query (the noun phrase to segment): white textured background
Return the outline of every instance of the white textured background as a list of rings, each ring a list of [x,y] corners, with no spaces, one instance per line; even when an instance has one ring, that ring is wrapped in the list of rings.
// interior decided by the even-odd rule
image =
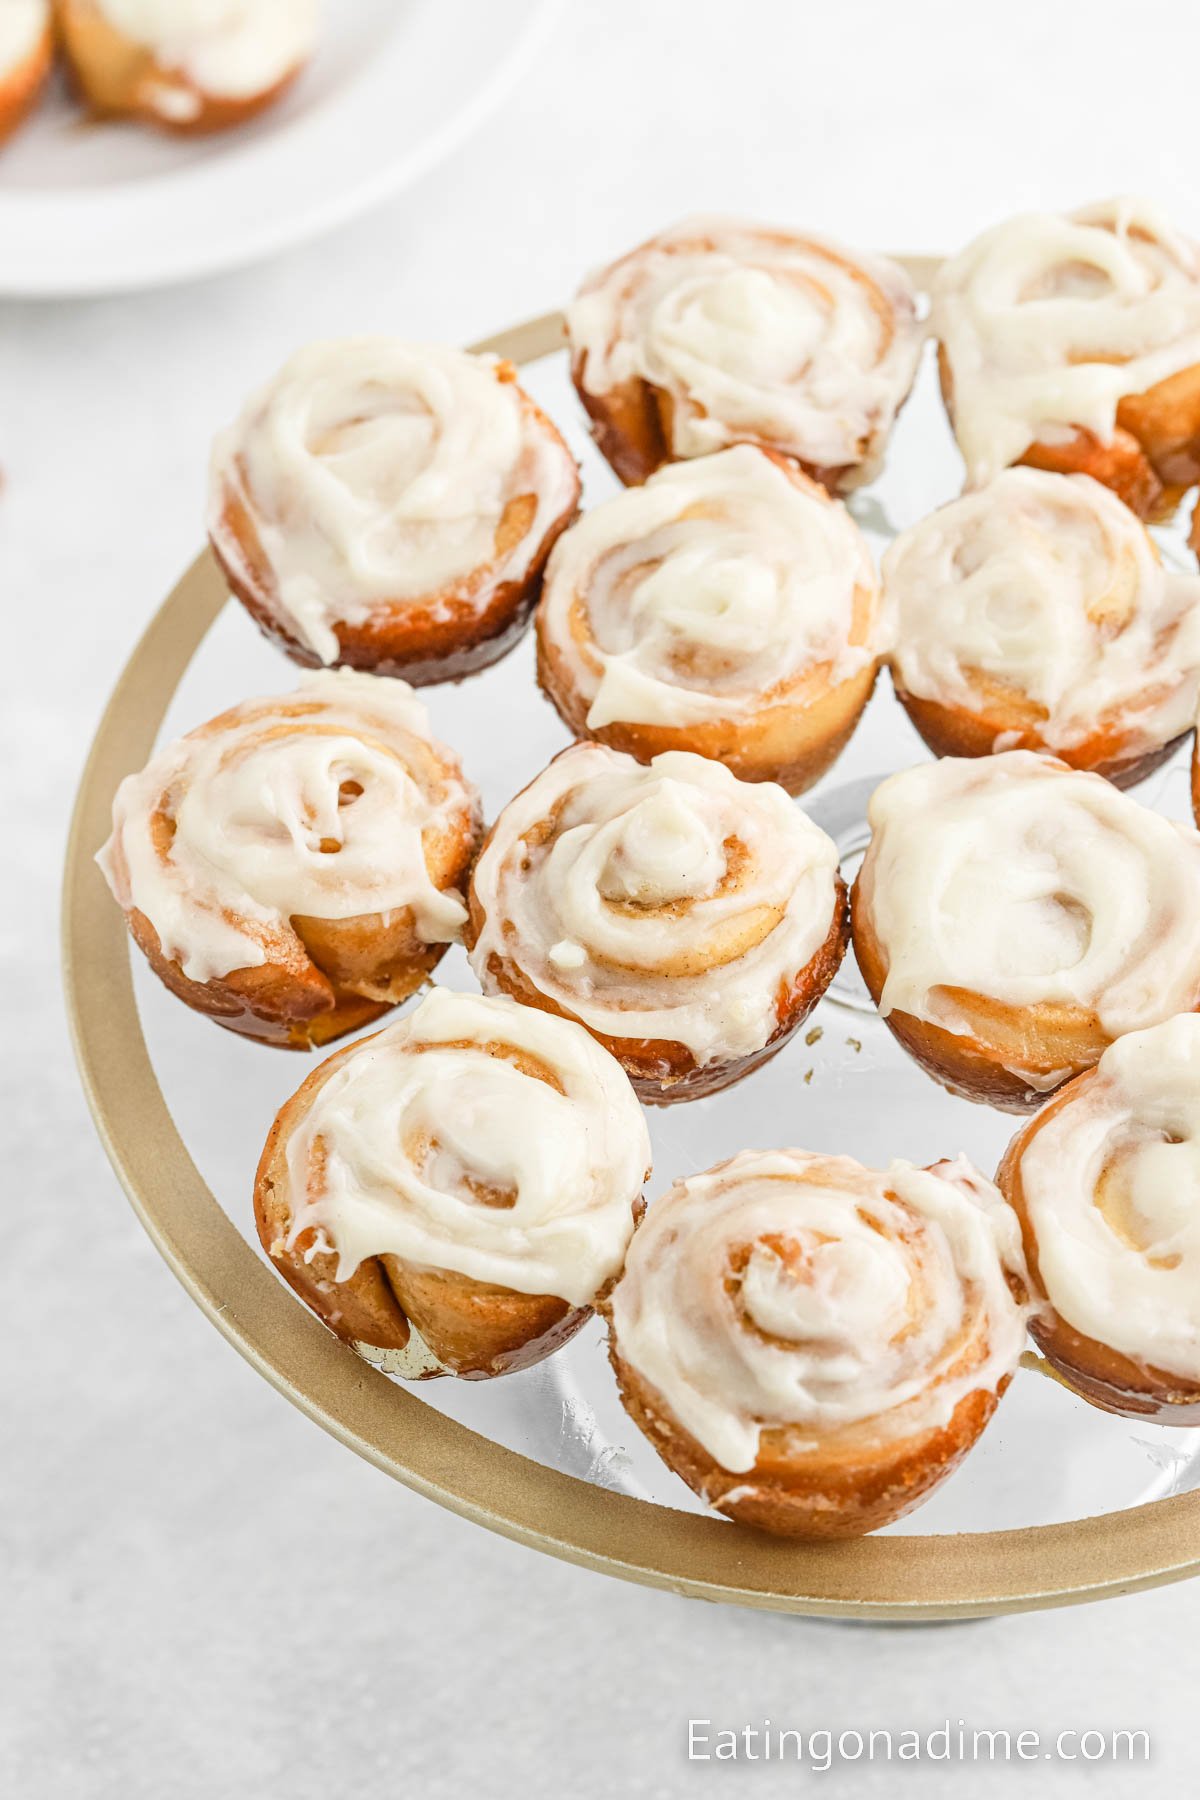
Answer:
[[[80,1100],[60,1011],[55,930],[61,839],[76,773],[103,700],[141,624],[196,548],[207,441],[249,386],[303,338],[368,328],[464,341],[563,298],[581,271],[687,208],[718,207],[807,224],[878,247],[946,248],[1005,211],[1147,188],[1196,231],[1198,18],[1187,0],[838,1],[818,8],[798,0],[575,0],[520,91],[474,142],[412,194],[326,241],[245,273],[180,291],[99,302],[0,306],[0,571],[4,753],[3,1114],[5,1129],[2,1315],[12,1341],[4,1394],[5,1577],[0,1606],[0,1784],[20,1800],[270,1800],[657,1795],[801,1791],[971,1794],[1031,1783],[1038,1793],[1193,1794],[1197,1589],[1185,1587],[1057,1614],[926,1630],[851,1628],[713,1608],[604,1581],[486,1536],[390,1484],[288,1408],[218,1338],[157,1259],[116,1189]],[[962,1770],[954,1764],[846,1769],[820,1777],[777,1765],[687,1767],[687,1716],[839,1727],[931,1727],[945,1718],[1019,1728],[1146,1727],[1156,1742],[1149,1770],[1063,1763]]]

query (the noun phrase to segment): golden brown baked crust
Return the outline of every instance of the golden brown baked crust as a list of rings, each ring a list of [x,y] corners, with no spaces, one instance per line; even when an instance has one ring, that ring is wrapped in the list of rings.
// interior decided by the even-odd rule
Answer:
[[[922,740],[936,756],[977,757],[991,755],[1002,737],[1005,749],[1026,749],[1051,754],[1072,767],[1100,774],[1122,789],[1138,784],[1169,759],[1188,734],[1184,733],[1157,748],[1132,752],[1125,748],[1126,735],[1115,722],[1099,728],[1082,742],[1066,747],[1048,745],[1041,734],[1039,708],[1026,696],[977,674],[972,678],[981,693],[989,689],[987,704],[974,711],[910,693],[893,668],[893,689]]]
[[[515,496],[506,507],[496,530],[492,562],[476,571],[469,582],[416,599],[380,603],[362,623],[336,622],[333,627],[339,646],[336,664],[404,679],[414,686],[461,680],[497,662],[513,648],[526,629],[541,588],[546,563],[553,546],[579,512],[579,473],[557,428],[516,382],[513,365],[502,362],[496,366],[496,379],[513,383],[529,425],[555,441],[573,475],[571,498],[548,525],[521,580],[494,580],[493,570],[502,567],[529,532],[538,511],[537,497],[530,493]],[[279,615],[272,572],[253,520],[241,500],[226,484],[219,531],[210,533],[210,545],[230,588],[265,635],[301,666],[321,668],[321,659],[296,637]],[[238,562],[224,555],[220,536],[225,535],[238,547]]]
[[[810,1436],[795,1428],[773,1428],[762,1431],[760,1453],[752,1471],[735,1475],[720,1467],[673,1416],[659,1395],[623,1359],[610,1339],[610,1358],[626,1409],[669,1467],[708,1503],[738,1523],[782,1536],[832,1539],[858,1537],[904,1517],[951,1474],[981,1435],[1009,1381],[1005,1379],[995,1393],[978,1389],[962,1398],[946,1426],[889,1444],[867,1442],[851,1433],[814,1453]]]
[[[1018,460],[1020,464],[1053,472],[1088,475],[1113,491],[1141,519],[1157,523],[1172,518],[1185,491],[1200,479],[1200,368],[1199,364],[1166,378],[1142,394],[1125,396],[1118,405],[1113,438],[1107,442],[1083,427],[1059,444],[1034,443]],[[954,417],[953,379],[944,346],[938,345],[938,366],[942,395],[951,422]]]
[[[1020,1221],[1032,1296],[1042,1304],[1029,1320],[1030,1333],[1046,1358],[1072,1388],[1098,1408],[1124,1416],[1151,1418],[1170,1425],[1200,1425],[1200,1387],[1181,1382],[1179,1378],[1144,1364],[1076,1330],[1058,1314],[1048,1300],[1039,1265],[1037,1237],[1031,1221],[1022,1176],[1022,1157],[1041,1130],[1057,1115],[1085,1094],[1098,1075],[1093,1069],[1078,1076],[1055,1095],[1052,1101],[1020,1130],[1008,1146],[995,1179]]]
[[[684,1045],[664,1040],[616,1038],[584,1026],[622,1065],[642,1103],[660,1106],[703,1097],[732,1086],[768,1061],[794,1034],[825,993],[844,956],[850,936],[846,886],[838,876],[833,917],[824,942],[790,987],[782,986],[776,1004],[777,1026],[766,1044],[749,1055],[730,1062],[701,1065]],[[488,975],[498,991],[519,1002],[584,1025],[575,1015],[539,989],[514,960],[493,953],[488,962]],[[468,897],[469,918],[464,933],[468,950],[473,950],[484,924],[484,911],[473,881]]]
[[[454,1271],[417,1267],[391,1254],[368,1258],[343,1282],[336,1281],[337,1256],[314,1248],[315,1234],[309,1230],[287,1245],[292,1216],[287,1147],[326,1081],[368,1038],[338,1051],[315,1069],[280,1111],[270,1131],[255,1177],[254,1209],[261,1244],[281,1275],[305,1303],[341,1338],[383,1349],[406,1349],[412,1326],[441,1368],[426,1371],[475,1379],[492,1377],[531,1366],[565,1345],[591,1314],[590,1307],[572,1307],[558,1297],[531,1295],[473,1280]],[[634,1205],[635,1220],[643,1210],[640,1199]]]
[[[52,69],[54,41],[52,29],[48,25],[41,38],[25,59],[0,76],[0,144],[4,143],[16,130],[33,109],[40,97]]]
[[[99,117],[133,117],[176,136],[200,136],[238,126],[274,104],[294,82],[304,65],[300,61],[271,86],[256,93],[235,98],[213,95],[198,87],[180,69],[164,69],[147,48],[128,39],[95,4],[95,0],[54,0],[56,23],[70,74],[82,97]],[[155,98],[167,90],[181,97],[183,104],[178,115],[172,117]]]
[[[411,906],[345,918],[318,918],[295,914],[289,920],[295,940],[287,952],[201,983],[187,976],[177,960],[167,957],[152,923],[131,899],[122,903],[129,932],[162,983],[189,1007],[228,1029],[273,1046],[308,1051],[365,1026],[405,1000],[425,982],[449,946],[444,943],[429,944],[421,938]],[[479,824],[462,816],[423,833],[421,846],[431,882],[439,889],[464,889],[481,833]],[[157,856],[166,863],[175,831],[169,794],[163,792],[149,822]],[[301,696],[272,701],[267,724],[275,729],[293,717],[302,723],[308,708]],[[129,895],[129,872],[119,834],[110,843],[112,885],[120,896]],[[457,764],[438,745],[426,744],[430,768],[458,777]],[[233,708],[188,735],[195,740],[219,735],[241,709]]]
[[[1023,1008],[1007,1007],[989,996],[948,989],[957,1009],[974,1027],[973,1034],[958,1034],[894,1008],[883,1020],[907,1052],[940,1084],[961,1097],[984,1102],[1006,1111],[1026,1112],[1042,1104],[1048,1092],[1081,1071],[1093,1066],[1110,1041],[1095,1014],[1081,1008],[1043,1002]],[[887,962],[875,931],[871,912],[869,864],[865,864],[854,884],[851,897],[852,940],[858,965],[872,998],[878,1007],[887,975]]]

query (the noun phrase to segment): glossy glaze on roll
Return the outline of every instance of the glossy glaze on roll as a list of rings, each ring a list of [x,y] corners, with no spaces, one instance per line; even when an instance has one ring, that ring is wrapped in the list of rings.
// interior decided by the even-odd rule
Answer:
[[[1085,1398],[1110,1411],[1169,1424],[1200,1424],[1200,1017],[1190,1012],[1122,1038],[1105,1051],[1096,1069],[1071,1082],[1013,1141],[996,1177],[1021,1219],[1033,1291],[1043,1303],[1030,1324],[1034,1337],[1053,1365]]]
[[[721,765],[680,751],[659,756],[648,767],[598,744],[580,744],[564,752],[500,813],[473,871],[466,936],[473,967],[483,987],[579,1020],[615,1053],[645,1099],[662,1103],[716,1091],[764,1061],[806,1017],[836,971],[846,942],[845,901],[834,844],[774,784],[739,782]]]
[[[435,988],[411,1015],[322,1063],[281,1111],[262,1155],[254,1197],[262,1245],[289,1283],[338,1335],[386,1350],[408,1351],[410,1372],[489,1376],[531,1365],[567,1341],[618,1274],[635,1224],[650,1160],[647,1127],[627,1079],[613,1059],[581,1027],[509,1001]]]
[[[191,1006],[238,1032],[295,1048],[308,1048],[366,1023],[414,991],[461,932],[466,915],[461,893],[480,832],[478,801],[452,753],[431,738],[426,710],[406,684],[344,671],[309,674],[292,694],[245,702],[156,753],[147,767],[123,781],[114,800],[113,833],[98,859],[135,939],[162,980]]]
[[[931,326],[939,342],[943,388],[972,486],[982,485],[1007,465],[1023,461],[1046,469],[1093,474],[1143,517],[1169,517],[1183,491],[1200,475],[1200,248],[1179,234],[1153,202],[1126,196],[1063,214],[1023,214],[991,227],[943,265],[933,283]]]
[[[1147,530],[1111,492],[1087,476],[1066,476],[1030,469],[1011,469],[918,522],[897,537],[883,558],[884,626],[898,696],[927,744],[938,754],[981,755],[1008,748],[1043,749],[1126,785],[1150,773],[1194,725],[1200,682],[1200,577],[1167,570]]]
[[[776,780],[796,794],[814,782],[835,761],[869,698],[876,672],[877,581],[866,542],[847,511],[782,457],[744,444],[708,457],[666,466],[646,482],[587,512],[559,541],[552,556],[537,616],[539,681],[572,731],[646,760],[668,749],[690,750],[723,762],[744,780]]]
[[[512,647],[528,623],[550,547],[577,510],[579,471],[558,432],[518,385],[512,365],[454,350],[376,337],[314,344],[295,354],[213,445],[208,533],[225,575],[260,627],[296,660],[309,665],[341,663],[403,677],[416,684],[460,678],[495,661]]]
[[[609,1302],[612,1360],[626,1407],[671,1468],[728,1517],[785,1535],[850,1536],[876,1529],[909,1511],[951,1472],[985,1426],[1017,1363],[1025,1338],[1024,1276],[1017,1221],[996,1190],[962,1159],[921,1170],[901,1161],[880,1173],[849,1159],[783,1150],[748,1152],[677,1184],[653,1205]]]
[[[0,145],[12,134],[35,106],[49,77],[53,61],[53,23],[49,0],[7,0],[0,7]]]
[[[787,455],[834,492],[869,481],[878,471],[891,427],[913,381],[922,341],[914,290],[898,265],[812,237],[726,218],[696,217],[666,230],[587,279],[567,312],[573,376],[600,448],[624,482],[641,482],[661,464],[751,442]]]
[[[953,1091],[1003,1107],[1025,1109],[1097,1060],[1112,1039],[1200,1005],[1200,833],[1143,808],[1101,778],[1029,752],[1015,751],[976,760],[948,758],[893,775],[876,790],[867,809],[873,835],[852,898],[854,945],[865,981],[891,1030],[924,1067]]]

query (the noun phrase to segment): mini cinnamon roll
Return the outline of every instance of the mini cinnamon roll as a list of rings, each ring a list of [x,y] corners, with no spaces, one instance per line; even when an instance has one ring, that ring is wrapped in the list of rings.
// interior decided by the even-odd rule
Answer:
[[[298,1050],[325,1043],[376,1018],[418,988],[460,933],[466,915],[461,893],[481,831],[477,797],[451,751],[431,738],[426,710],[404,683],[342,671],[307,675],[291,695],[243,702],[157,753],[143,770],[123,780],[114,799],[112,834],[97,859],[138,946],[165,985],[195,1010],[244,1035]]]
[[[951,1473],[982,1433],[1022,1354],[1026,1312],[1019,1229],[1001,1195],[962,1158],[921,1170],[901,1161],[880,1173],[845,1157],[781,1150],[749,1152],[678,1183],[650,1209],[608,1303],[610,1355],[625,1407],[669,1467],[710,1504],[740,1523],[783,1535],[821,1538],[857,1536],[884,1526],[911,1510]]]
[[[883,560],[885,626],[896,692],[922,738],[937,755],[981,756],[1006,747],[1044,750],[1126,787],[1153,772],[1193,727],[1200,693],[1200,577],[1167,572],[1146,529],[1112,493],[1089,478],[1014,467],[929,516],[896,538]]]
[[[664,463],[750,442],[788,456],[835,493],[868,481],[878,472],[892,424],[912,385],[923,339],[913,288],[903,270],[884,258],[852,252],[815,238],[729,219],[699,217],[682,221],[588,278],[567,313],[573,378],[602,452],[624,483],[639,483]]]
[[[1170,517],[1184,491],[1200,478],[1200,248],[1176,233],[1152,202],[1124,197],[1063,215],[1028,213],[991,228],[943,265],[933,283],[931,325],[937,339],[944,396],[973,487],[983,484],[1008,465],[1020,462],[1059,472],[1091,474],[1145,519]]]
[[[290,86],[313,52],[317,21],[316,0],[55,0],[59,30],[74,78],[86,99],[101,115],[132,116],[176,133],[205,133],[237,125],[270,105]]]
[[[422,683],[460,679],[494,662],[510,650],[527,625],[550,548],[578,510],[579,472],[560,434],[517,383],[511,364],[444,348],[414,346],[385,337],[309,345],[249,401],[236,423],[215,440],[210,475],[209,537],[230,586],[266,635],[302,665],[345,664]]]
[[[743,784],[721,765],[685,752],[664,753],[647,766],[598,744],[579,744],[564,752],[501,812],[480,854],[471,882],[466,941],[481,986],[581,1022],[618,1058],[642,1098],[657,1105],[714,1092],[747,1074],[782,1046],[819,1000],[841,961],[847,941],[846,901],[834,844],[774,784]]]
[[[5,0],[0,6],[0,144],[8,139],[34,107],[44,88],[53,64],[53,25],[49,0]]]
[[[407,1373],[488,1377],[527,1367],[553,1352],[574,1334],[619,1272],[642,1205],[639,1191],[651,1165],[647,1126],[627,1080],[613,1059],[579,1027],[507,1001],[437,988],[408,1017],[326,1059],[283,1107],[267,1140],[255,1183],[255,1211],[261,1243],[283,1277],[336,1334],[377,1348],[408,1351]]]
[[[1190,1012],[1122,1038],[1105,1051],[1096,1068],[1073,1081],[1013,1139],[996,1178],[1020,1218],[1032,1292],[1043,1303],[1030,1322],[1031,1333],[1054,1368],[1084,1397],[1104,1410],[1172,1425],[1200,1424],[1200,1018]]]
[[[798,794],[826,773],[852,733],[875,683],[877,583],[867,544],[845,508],[783,458],[743,444],[698,460],[664,467],[646,482],[585,514],[559,541],[551,560],[537,616],[538,680],[570,729],[647,761],[664,750],[690,750],[722,762],[742,779],[775,781]]]
[[[927,1071],[953,1092],[1009,1110],[1026,1110],[1096,1061],[1114,1038],[1200,1006],[1200,834],[1141,807],[1098,776],[1031,752],[1014,751],[976,760],[948,758],[894,775],[877,788],[867,808],[872,837],[852,895],[853,941],[863,979],[893,1034]]]

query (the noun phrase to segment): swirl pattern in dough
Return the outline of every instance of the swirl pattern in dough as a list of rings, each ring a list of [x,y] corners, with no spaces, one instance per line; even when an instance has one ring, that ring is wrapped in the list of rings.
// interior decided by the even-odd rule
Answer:
[[[667,749],[687,749],[721,760],[743,779],[776,780],[796,793],[818,778],[833,761],[861,713],[874,681],[877,583],[866,542],[846,509],[777,455],[744,444],[705,458],[666,466],[647,481],[588,512],[559,540],[551,559],[537,618],[539,680],[571,729],[646,759]]]
[[[894,419],[912,384],[922,343],[913,288],[899,266],[810,237],[728,219],[700,217],[668,229],[588,279],[567,312],[574,378],[602,450],[623,480],[638,483],[664,461],[696,457],[746,440],[785,454],[834,491],[866,482],[877,472]]]
[[[1006,466],[1024,460],[1045,468],[1094,474],[1143,517],[1167,516],[1200,471],[1200,249],[1175,232],[1156,205],[1139,198],[1104,201],[1066,215],[1026,214],[992,227],[942,265],[932,288],[931,328],[939,341],[943,388],[972,486],[982,485]]]
[[[1096,1061],[1112,1039],[1200,1005],[1200,834],[1140,806],[1098,776],[1031,752],[1014,751],[976,760],[948,758],[893,775],[875,791],[867,811],[873,836],[854,893],[854,940],[860,968],[885,1019],[908,1049],[948,1086],[999,1105],[1026,1106]]]
[[[209,531],[214,550],[235,593],[265,630],[302,663],[346,663],[422,682],[460,677],[494,661],[514,643],[527,622],[551,545],[576,511],[580,483],[574,461],[557,431],[518,385],[512,365],[454,350],[376,337],[315,344],[298,352],[216,440],[211,465]]]
[[[385,1348],[407,1348],[410,1323],[439,1365],[460,1374],[493,1375],[538,1360],[568,1338],[619,1272],[634,1227],[651,1155],[646,1124],[626,1077],[612,1058],[581,1027],[509,1001],[436,988],[410,1016],[335,1056],[318,1068],[280,1115],[260,1165],[255,1205],[262,1242],[285,1277],[337,1332]]]
[[[900,1161],[880,1173],[848,1159],[782,1150],[750,1152],[677,1184],[649,1213],[609,1302],[613,1360],[626,1404],[669,1464],[709,1501],[743,1522],[803,1535],[845,1535],[875,1528],[906,1511],[948,1473],[978,1436],[1015,1368],[1026,1336],[1023,1269],[1017,1220],[996,1190],[963,1160],[920,1170]]]
[[[664,1102],[710,1091],[749,1071],[799,1025],[832,978],[845,946],[844,899],[835,846],[775,785],[739,783],[723,766],[681,751],[661,755],[647,767],[597,744],[580,744],[564,752],[502,811],[473,870],[467,940],[473,967],[483,986],[579,1020],[616,1054],[645,1098]]]
[[[1194,725],[1200,688],[1200,578],[1166,570],[1146,529],[1112,493],[1090,478],[1011,468],[901,533],[883,557],[885,630],[898,694],[926,742],[939,754],[980,755],[1007,748],[1047,749],[1075,766],[1098,769],[1123,785],[1146,775]]]
[[[343,670],[308,674],[292,695],[245,702],[161,750],[142,771],[123,780],[114,801],[113,832],[98,860],[137,940],[159,974],[182,998],[236,1030],[305,1047],[362,1023],[411,993],[460,933],[466,914],[460,892],[479,833],[478,801],[451,752],[431,740],[426,710],[404,683]]]

